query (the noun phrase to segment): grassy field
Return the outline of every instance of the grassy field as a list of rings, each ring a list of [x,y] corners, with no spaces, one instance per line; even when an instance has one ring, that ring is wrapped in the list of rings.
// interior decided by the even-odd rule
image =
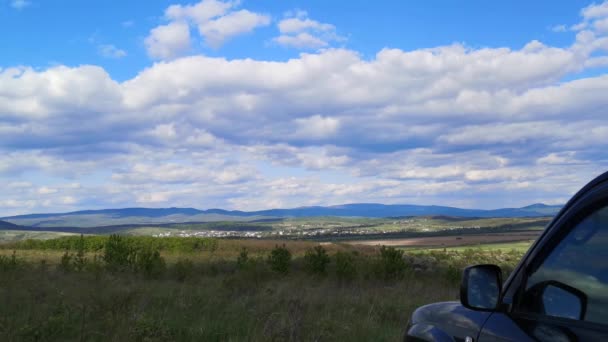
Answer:
[[[508,252],[513,250],[523,254],[528,251],[534,241],[535,240],[526,240],[528,241],[523,241],[504,243],[492,243],[473,245],[461,246],[455,247],[451,247],[445,248],[449,251],[457,251],[462,252],[471,249],[479,249],[483,251],[499,251]],[[442,250],[438,248],[433,249],[426,249],[429,250]]]
[[[0,243],[14,241],[30,239],[48,239],[57,238],[63,236],[69,236],[75,234],[68,233],[45,231],[6,230],[0,230]]]
[[[3,244],[0,249],[0,341],[125,341],[170,341],[183,340],[202,341],[399,341],[409,316],[416,307],[431,302],[457,299],[460,269],[468,264],[487,262],[499,264],[508,272],[522,255],[516,251],[485,251],[480,249],[412,252],[369,246],[327,243],[321,246],[329,261],[323,272],[312,272],[310,255],[317,243],[301,241],[219,240],[215,243],[204,242],[204,248],[179,251],[160,250],[164,266],[154,273],[146,272],[144,268],[128,268],[113,272],[103,257],[109,245],[98,251],[82,253],[83,267],[78,271],[75,250],[70,250],[67,265],[65,251],[57,249],[19,249],[19,243]],[[284,273],[277,271],[273,259],[278,246],[283,244],[292,256]]]

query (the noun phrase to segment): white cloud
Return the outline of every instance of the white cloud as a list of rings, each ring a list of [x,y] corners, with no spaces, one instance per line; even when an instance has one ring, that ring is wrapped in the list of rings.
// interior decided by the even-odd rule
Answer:
[[[328,42],[313,36],[311,34],[304,32],[293,35],[281,35],[272,39],[276,42],[281,45],[300,49],[304,49],[309,48],[316,49],[328,46]]]
[[[171,5],[165,11],[165,17],[170,23],[159,26],[151,30],[149,35],[145,40],[149,55],[154,58],[168,60],[184,54],[190,50],[193,37],[189,34],[191,27],[196,29],[207,45],[213,48],[218,48],[228,40],[236,36],[248,33],[259,27],[270,25],[270,16],[249,11],[245,9],[235,10],[240,2],[236,1],[203,0],[193,5]]]
[[[599,4],[594,3],[586,7],[581,10],[581,16],[586,19],[594,19],[599,18],[608,17],[608,1],[605,1]]]
[[[70,196],[62,196],[61,199],[61,203],[65,205],[72,205],[77,203],[77,201],[74,197]]]
[[[191,47],[190,29],[187,23],[183,22],[172,22],[166,25],[162,25],[155,28],[150,31],[150,35],[145,39],[145,43],[148,54],[150,57],[158,59],[171,59],[181,55],[189,51]]]
[[[554,152],[542,157],[537,160],[537,164],[561,165],[574,164],[583,164],[589,162],[582,161],[576,159],[576,151],[565,151],[563,152]]]
[[[123,50],[118,48],[113,45],[109,44],[103,44],[98,46],[98,51],[101,56],[108,58],[114,58],[116,59],[121,58],[127,56],[127,52]]]
[[[45,195],[57,193],[57,189],[51,188],[45,186],[38,188],[38,194],[43,195]]]
[[[191,20],[197,23],[203,23],[217,17],[223,16],[231,9],[237,5],[238,1],[203,0],[195,4],[183,6],[184,5],[172,5],[167,8],[165,12],[166,17],[172,20]]]
[[[333,135],[338,131],[340,124],[339,120],[335,118],[329,117],[324,117],[320,115],[315,115],[310,117],[297,119],[295,121],[298,127],[296,133],[297,136],[302,137],[321,138],[325,138],[329,137]]]
[[[254,13],[246,10],[239,10],[209,21],[204,23],[199,24],[199,31],[204,38],[206,43],[212,47],[217,48],[221,46],[226,40],[238,35],[250,32],[256,28],[262,26],[266,26],[270,24],[270,17],[266,15]]]
[[[116,207],[143,204],[206,207],[281,206],[365,201],[444,204],[461,203],[486,207],[526,204],[531,200],[565,198],[608,165],[608,156],[599,142],[608,137],[608,124],[604,109],[608,107],[608,76],[587,69],[606,65],[606,34],[596,27],[604,18],[595,16],[567,47],[556,47],[534,40],[520,48],[495,47],[473,48],[457,44],[415,50],[385,49],[368,58],[352,50],[330,48],[283,61],[217,58],[202,56],[178,57],[190,48],[190,30],[203,21],[208,23],[238,12],[232,3],[209,1],[190,6],[170,7],[166,14],[169,24],[153,30],[146,42],[152,55],[165,61],[153,64],[126,81],[115,81],[102,67],[87,65],[77,67],[55,66],[45,69],[22,67],[0,69],[0,183],[9,185],[0,196],[0,200],[10,212],[95,207]],[[295,13],[306,33],[316,28],[303,13]],[[297,25],[291,24],[288,36],[294,36]]]
[[[280,21],[277,26],[281,34],[277,37],[273,38],[273,41],[280,45],[300,49],[317,49],[329,46],[331,42],[338,41],[344,41],[343,37],[337,35],[335,26],[326,23],[322,23],[308,18],[307,12],[298,10],[300,11],[288,12],[285,18]]]
[[[589,34],[595,32],[601,34],[608,33],[608,0],[598,4],[594,3],[586,7],[581,10],[580,14],[583,19],[580,23],[575,24],[570,27],[571,30],[576,31],[585,32]]]
[[[601,33],[608,33],[608,17],[598,20],[594,22],[594,26],[595,30]]]
[[[307,30],[320,31],[334,31],[335,29],[334,25],[319,22],[306,17],[307,13],[303,13],[296,17],[288,18],[281,20],[278,24],[279,31],[282,33],[297,33],[302,32]]]

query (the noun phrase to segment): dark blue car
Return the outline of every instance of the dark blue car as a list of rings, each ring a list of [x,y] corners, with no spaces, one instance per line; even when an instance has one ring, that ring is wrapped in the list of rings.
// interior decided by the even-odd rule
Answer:
[[[575,195],[549,224],[507,280],[503,283],[500,267],[493,265],[478,265],[469,267],[464,270],[460,293],[460,302],[451,302],[431,304],[418,308],[412,315],[406,329],[405,341],[608,341],[608,171],[592,181]]]

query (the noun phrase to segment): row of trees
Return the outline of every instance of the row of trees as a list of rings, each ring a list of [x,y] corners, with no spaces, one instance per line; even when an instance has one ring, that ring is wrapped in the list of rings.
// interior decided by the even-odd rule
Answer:
[[[70,240],[73,244],[70,249],[66,249],[59,266],[62,271],[105,270],[112,272],[131,272],[141,274],[147,277],[158,277],[166,271],[166,263],[159,250],[155,245],[133,244],[133,239],[117,235],[112,235],[106,238],[102,249],[103,255],[87,256],[87,242],[92,241],[82,236]],[[333,263],[333,269],[337,277],[341,279],[353,279],[357,274],[356,255],[351,252],[338,252],[331,257],[323,246],[319,245],[307,250],[302,260],[304,269],[307,273],[318,276],[327,275],[329,265]],[[402,278],[408,268],[403,256],[403,251],[390,247],[382,246],[373,266],[374,272],[377,276],[386,280]],[[276,245],[264,259],[270,270],[279,275],[287,275],[293,267],[292,262],[292,254],[285,245]],[[195,269],[192,260],[182,258],[175,264],[173,268],[178,280],[183,281]],[[238,270],[249,270],[258,266],[260,259],[250,258],[248,250],[243,248],[236,260],[236,266]]]
[[[159,251],[182,252],[187,253],[201,251],[213,251],[217,249],[218,245],[218,240],[214,238],[190,237],[167,237],[159,238],[148,236],[121,236],[121,244],[126,246],[131,249],[143,249],[148,248]],[[36,240],[32,239],[19,241],[3,246],[4,248],[38,250],[51,250],[74,251],[82,249],[86,252],[101,252],[108,244],[111,240],[115,240],[118,235],[104,236],[84,236],[68,236],[55,239],[41,240]]]
[[[357,275],[356,254],[350,252],[338,251],[332,258],[320,244],[307,250],[303,258],[304,269],[310,274],[318,276],[323,276],[327,274],[329,265],[334,262],[334,270],[338,278],[343,279],[352,279]],[[403,257],[403,251],[390,247],[381,246],[379,255],[373,266],[374,272],[377,276],[386,280],[398,279],[404,276],[408,267]],[[288,274],[292,266],[292,255],[285,245],[281,246],[276,245],[271,251],[266,260],[272,271],[279,274],[284,275]],[[246,269],[255,261],[248,256],[248,251],[244,248],[237,259],[237,265],[239,269]]]

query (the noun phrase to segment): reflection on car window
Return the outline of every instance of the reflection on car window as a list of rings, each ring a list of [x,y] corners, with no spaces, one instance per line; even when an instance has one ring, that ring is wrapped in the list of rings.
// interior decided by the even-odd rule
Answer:
[[[579,306],[571,304],[578,300],[575,294],[586,304],[586,310],[583,304],[580,309],[585,311],[580,316],[587,321],[605,324],[608,322],[608,207],[604,207],[586,218],[571,231],[528,278],[523,300],[524,311],[566,318],[579,317],[571,311]],[[564,291],[559,292],[547,290],[547,286],[554,283],[563,284],[566,289],[571,287],[572,292]],[[551,301],[571,302],[568,306],[549,304],[547,295],[552,296]],[[563,293],[564,298],[555,298],[558,293]]]

